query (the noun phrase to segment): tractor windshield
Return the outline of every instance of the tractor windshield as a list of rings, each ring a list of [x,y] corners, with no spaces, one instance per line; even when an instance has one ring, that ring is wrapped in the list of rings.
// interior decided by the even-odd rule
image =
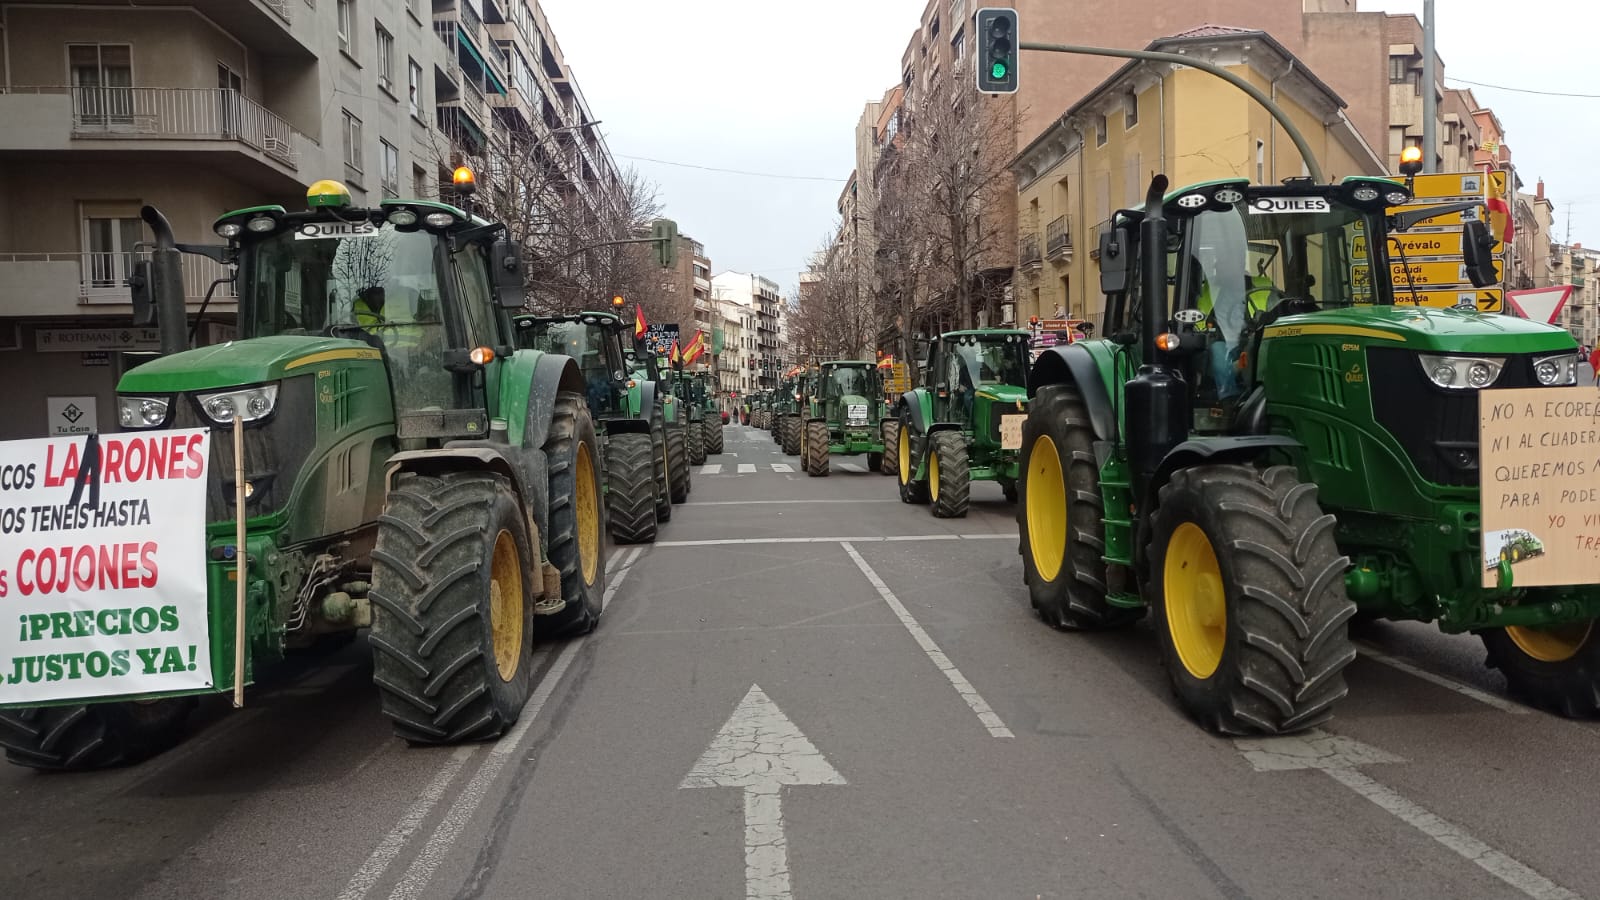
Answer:
[[[612,371],[605,352],[607,341],[606,330],[600,326],[568,321],[541,323],[535,327],[532,345],[534,349],[568,356],[577,361],[586,383],[587,397],[591,412],[612,411],[613,392],[611,388]]]
[[[833,397],[838,397],[851,395],[860,396],[869,396],[869,370],[861,367],[836,367],[829,373],[830,393]]]
[[[1018,338],[1010,336],[1000,339],[977,340],[958,343],[956,348],[966,364],[969,376],[979,385],[992,384],[1026,386],[1028,363],[1025,344]]]

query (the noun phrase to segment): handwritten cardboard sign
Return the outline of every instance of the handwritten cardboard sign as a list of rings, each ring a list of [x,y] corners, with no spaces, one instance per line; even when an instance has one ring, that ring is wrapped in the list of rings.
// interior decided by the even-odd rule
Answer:
[[[1480,482],[1482,501],[1483,587],[1496,586],[1501,562],[1510,563],[1515,587],[1588,584],[1600,582],[1600,392],[1582,389],[1533,388],[1483,391],[1480,402]]]

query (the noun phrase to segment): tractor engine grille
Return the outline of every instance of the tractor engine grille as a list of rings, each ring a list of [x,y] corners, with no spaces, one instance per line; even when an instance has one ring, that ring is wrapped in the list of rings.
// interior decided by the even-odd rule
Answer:
[[[1421,477],[1432,483],[1449,486],[1477,486],[1479,482],[1478,445],[1479,423],[1478,392],[1474,390],[1448,390],[1435,386],[1424,372],[1415,353],[1391,348],[1368,348],[1368,364],[1375,422],[1393,435],[1410,456]],[[1493,388],[1539,387],[1531,356],[1510,356]]]
[[[274,412],[264,420],[244,424],[244,468],[251,491],[245,502],[248,516],[275,513],[287,503],[295,481],[316,442],[316,408],[311,375],[282,380]],[[234,520],[235,482],[233,426],[216,426],[205,416],[193,394],[182,394],[174,399],[174,416],[170,427],[176,429],[207,428],[211,429],[206,509],[206,522]]]

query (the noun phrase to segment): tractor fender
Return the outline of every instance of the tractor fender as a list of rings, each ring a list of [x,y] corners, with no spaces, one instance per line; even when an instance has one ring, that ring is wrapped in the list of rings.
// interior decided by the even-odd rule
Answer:
[[[647,424],[645,431],[649,431],[648,424],[653,417],[653,411],[656,405],[657,383],[643,379],[639,384],[640,394],[640,415]]]
[[[486,441],[453,441],[442,448],[399,452],[390,456],[386,464],[385,484],[386,494],[392,489],[395,478],[403,472],[429,475],[474,470],[491,472],[508,478],[518,496],[518,503],[527,516],[531,534],[536,536],[541,563],[546,550],[544,524],[548,522],[548,481],[545,456],[542,449],[522,448]]]
[[[557,395],[560,391],[586,396],[587,386],[575,360],[565,355],[546,353],[541,355],[536,364],[525,416],[522,444],[524,448],[537,449],[542,448],[547,438]]]
[[[1147,550],[1151,535],[1151,527],[1161,488],[1177,470],[1201,465],[1249,462],[1274,449],[1303,449],[1304,445],[1293,437],[1269,434],[1222,437],[1185,441],[1168,452],[1143,492],[1140,501],[1134,553],[1135,568],[1142,574],[1147,567]]]
[[[1040,389],[1050,385],[1070,383],[1077,385],[1085,403],[1096,439],[1102,441],[1111,440],[1115,432],[1115,419],[1106,385],[1099,365],[1087,349],[1077,344],[1047,348],[1041,353],[1029,374],[1027,392],[1029,400],[1033,400]]]
[[[903,395],[898,406],[896,418],[908,424],[913,431],[923,434],[930,433],[932,424],[932,400],[926,389],[918,388]]]

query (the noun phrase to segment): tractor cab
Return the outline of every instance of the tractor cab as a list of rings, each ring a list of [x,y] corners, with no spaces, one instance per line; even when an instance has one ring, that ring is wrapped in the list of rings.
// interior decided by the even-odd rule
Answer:
[[[628,393],[635,386],[630,382],[622,348],[622,323],[614,314],[607,312],[585,312],[560,316],[520,316],[515,319],[517,346],[569,356],[577,361],[585,382],[586,399],[592,414],[598,419],[628,411]]]
[[[820,384],[818,393],[820,416],[828,422],[831,432],[868,432],[882,416],[879,410],[882,393],[881,378],[875,364],[867,361],[831,361],[823,363],[819,376]]]
[[[969,426],[973,423],[975,405],[979,397],[1004,403],[1012,403],[1025,399],[1029,358],[1029,332],[1020,330],[982,330],[944,333],[932,346],[926,371],[936,390],[933,414],[939,421],[956,422]]]

